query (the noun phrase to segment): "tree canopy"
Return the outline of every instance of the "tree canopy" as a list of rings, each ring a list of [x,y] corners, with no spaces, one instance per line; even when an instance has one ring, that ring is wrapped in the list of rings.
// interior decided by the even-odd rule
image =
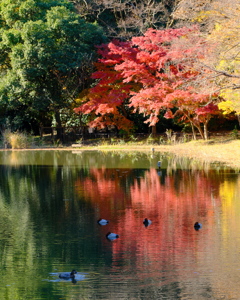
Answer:
[[[124,113],[123,108],[127,106],[133,108],[133,112],[138,112],[147,117],[146,122],[153,128],[159,120],[159,115],[161,111],[166,111],[165,117],[170,118],[174,116],[170,109],[177,109],[178,114],[182,116],[180,121],[189,122],[198,129],[203,137],[204,136],[201,130],[201,122],[206,126],[210,118],[209,112],[218,111],[217,106],[211,104],[215,99],[212,95],[197,91],[194,83],[198,75],[198,70],[194,68],[196,59],[201,59],[204,54],[204,47],[197,28],[180,28],[178,29],[155,30],[149,29],[143,36],[137,37],[133,37],[130,42],[112,42],[99,48],[99,52],[102,56],[97,65],[98,70],[93,74],[93,78],[98,80],[96,86],[89,90],[89,101],[74,110],[77,112],[90,113],[96,114],[96,118],[90,123],[90,126],[103,126],[114,125],[120,128],[129,128],[129,121]]]
[[[206,32],[208,40],[215,44],[214,51],[211,52],[205,60],[205,64],[213,75],[210,77],[205,74],[201,77],[205,82],[205,88],[209,88],[210,86],[214,89],[219,91],[222,98],[224,101],[218,106],[227,114],[235,111],[239,116],[240,112],[240,74],[239,61],[240,57],[239,36],[239,28],[240,24],[239,17],[240,4],[238,0],[233,0],[230,2],[227,0],[217,1],[219,0],[214,0],[210,2],[205,0],[198,0],[194,1],[180,0],[172,14],[173,23],[184,24],[189,23],[187,24],[197,23],[201,25],[202,31]],[[207,82],[205,78],[212,78],[212,80]]]
[[[127,40],[134,36],[143,35],[148,28],[152,28],[156,29],[165,28],[168,22],[170,13],[172,12],[175,2],[174,0],[157,0],[153,1],[145,0],[133,0],[129,1],[113,0],[72,0],[79,14],[87,20],[96,21],[103,27],[106,34],[110,39],[117,38],[123,40]]]
[[[30,116],[32,118],[36,117],[39,121],[41,113],[46,117],[46,112],[55,115],[57,125],[61,126],[60,109],[68,107],[79,92],[83,88],[91,70],[91,64],[95,57],[95,44],[101,44],[104,40],[104,36],[102,30],[95,24],[91,24],[86,22],[75,13],[71,4],[67,1],[39,0],[41,1],[32,0],[20,1],[10,0],[2,0],[0,6],[0,18],[1,22],[0,37],[0,43],[1,61],[0,70],[2,79],[0,86],[0,106],[2,110],[9,115],[12,110],[13,120],[19,118],[19,112],[24,111],[24,117]]]
[[[96,0],[2,0],[0,4],[0,124],[10,124],[13,130],[24,128],[33,129],[41,124],[50,125],[53,117],[57,126],[65,125],[64,120],[74,116],[73,109],[79,101],[81,105],[75,111],[91,118],[90,126],[99,127],[113,125],[126,130],[133,127],[136,119],[153,128],[163,116],[173,119],[180,124],[188,122],[199,131],[201,135],[206,137],[207,131],[206,127],[211,117],[219,112],[216,104],[219,100],[218,94],[224,102],[219,104],[219,108],[227,113],[232,112],[240,113],[239,94],[239,23],[238,12],[240,8],[238,1],[214,0],[210,2],[205,0],[188,1],[184,0],[144,1],[135,0],[131,2],[107,0],[102,1]],[[107,43],[103,30],[108,38],[118,38]],[[192,27],[192,23],[199,24],[198,28]],[[94,66],[97,56],[101,57]],[[98,26],[97,22],[102,25],[103,29]],[[81,119],[75,115],[77,122]],[[98,54],[95,51],[98,44]]]

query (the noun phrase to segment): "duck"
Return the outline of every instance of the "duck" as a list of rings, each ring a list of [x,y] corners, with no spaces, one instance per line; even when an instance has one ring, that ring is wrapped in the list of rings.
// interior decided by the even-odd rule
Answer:
[[[151,225],[152,222],[150,222],[152,221],[147,218],[145,218],[143,222],[144,226],[147,227],[150,225]]]
[[[75,270],[70,271],[72,272],[68,272],[59,274],[59,278],[67,280],[72,279],[74,279],[77,273],[77,271]]]
[[[109,232],[106,234],[106,238],[111,241],[115,240],[115,239],[119,238],[119,235],[114,233]]]
[[[99,219],[97,222],[99,225],[104,226],[108,224],[110,222],[108,220],[104,219]]]
[[[197,221],[194,225],[194,229],[197,231],[202,228],[202,224],[198,222]]]

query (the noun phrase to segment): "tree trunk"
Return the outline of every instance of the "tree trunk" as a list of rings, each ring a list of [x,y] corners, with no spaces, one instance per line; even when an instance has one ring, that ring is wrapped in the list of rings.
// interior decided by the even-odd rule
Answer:
[[[196,138],[196,134],[193,122],[189,122],[191,123],[192,132],[194,141],[195,140],[198,138]]]
[[[207,140],[208,140],[208,131],[207,124],[208,126],[208,121],[204,123],[204,139]]]
[[[62,127],[61,119],[60,115],[59,110],[55,108],[54,111],[56,123],[57,137],[57,139],[61,141],[62,142],[63,142]]]
[[[198,130],[200,134],[202,139],[205,139],[204,136],[203,130],[202,129],[199,123],[199,125],[194,124],[195,126]]]
[[[151,129],[151,133],[154,137],[157,133],[157,129],[155,124],[154,127],[153,125]]]

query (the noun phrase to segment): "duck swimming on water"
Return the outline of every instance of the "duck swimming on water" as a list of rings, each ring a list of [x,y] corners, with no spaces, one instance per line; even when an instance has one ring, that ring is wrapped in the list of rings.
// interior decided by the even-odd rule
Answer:
[[[100,225],[103,226],[108,224],[110,222],[108,220],[104,219],[100,219],[96,222]]]
[[[144,226],[147,227],[150,225],[151,225],[152,222],[150,222],[152,221],[147,218],[145,218],[143,222]]]
[[[202,228],[202,224],[198,222],[197,221],[194,225],[194,229],[197,231]]]
[[[74,279],[77,273],[77,272],[76,270],[72,270],[69,274],[69,272],[59,274],[59,278],[67,280],[70,279]]]
[[[114,233],[109,232],[106,234],[106,238],[111,241],[115,240],[115,239],[119,238],[119,235]]]

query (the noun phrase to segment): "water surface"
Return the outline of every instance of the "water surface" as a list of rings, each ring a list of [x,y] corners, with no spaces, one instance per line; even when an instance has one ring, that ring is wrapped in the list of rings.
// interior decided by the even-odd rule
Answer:
[[[179,159],[170,154],[84,151],[4,151],[0,153],[0,250],[1,268],[0,299],[168,299],[240,299],[239,281],[240,277],[240,231],[239,172],[219,164],[201,163],[195,160]],[[75,282],[58,280],[58,273],[72,270],[76,269],[82,276],[82,280]],[[118,233],[121,237],[111,242],[105,238],[108,231]],[[96,223],[99,218],[105,218],[110,221],[108,225],[101,226]],[[146,228],[142,223],[145,217],[152,219],[152,224]],[[202,222],[202,230],[196,231],[193,226],[196,221]],[[157,163],[160,159],[163,168],[157,169]]]

